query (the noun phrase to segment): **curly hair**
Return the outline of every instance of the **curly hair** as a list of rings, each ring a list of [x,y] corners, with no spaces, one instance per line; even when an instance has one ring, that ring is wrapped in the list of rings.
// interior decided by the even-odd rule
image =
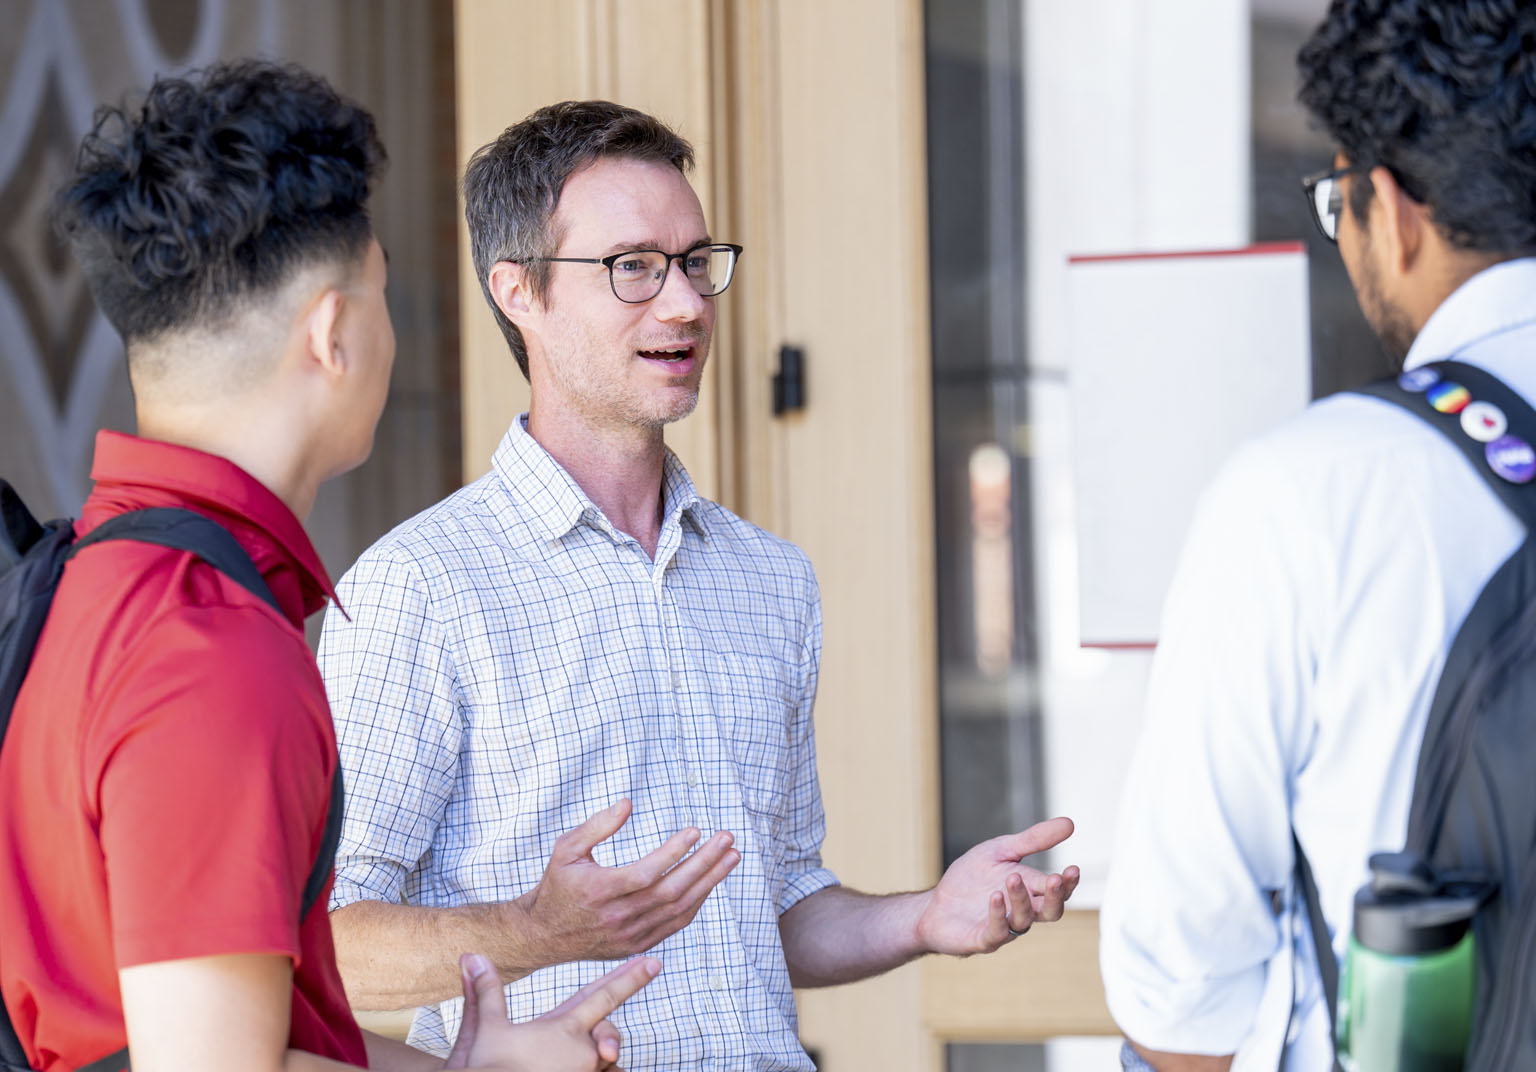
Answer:
[[[597,159],[617,157],[668,164],[687,174],[694,162],[692,146],[663,122],[643,112],[606,101],[568,101],[541,108],[474,153],[464,174],[465,216],[471,242],[472,259],[486,299],[524,377],[528,378],[528,354],[521,333],[504,315],[490,294],[488,275],[493,265],[503,260],[525,264],[531,292],[541,302],[548,296],[550,266],[537,258],[552,256],[559,242],[548,226],[568,177]]]
[[[1302,102],[1353,163],[1388,168],[1408,195],[1429,207],[1434,223],[1454,248],[1485,253],[1514,254],[1536,250],[1536,3],[1518,0],[1333,0],[1325,19],[1298,54]],[[1352,183],[1351,209],[1362,220],[1372,193],[1371,183]]]
[[[296,66],[246,60],[215,65],[186,78],[157,79],[139,104],[98,109],[92,131],[81,141],[74,172],[53,200],[53,224],[75,254],[99,307],[128,344],[198,324],[216,328],[244,302],[271,292],[298,268],[327,261],[351,263],[362,257],[373,232],[365,204],[386,157],[370,113],[340,97],[326,81]]]

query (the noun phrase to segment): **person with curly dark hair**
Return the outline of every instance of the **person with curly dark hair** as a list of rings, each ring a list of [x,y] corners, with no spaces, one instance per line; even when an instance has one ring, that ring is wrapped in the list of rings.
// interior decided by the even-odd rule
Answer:
[[[444,1060],[358,1030],[336,964],[326,904],[341,800],[335,735],[323,684],[304,638],[303,621],[335,594],[302,524],[321,482],[365,460],[385,401],[396,342],[385,301],[386,258],[371,225],[366,202],[386,157],[370,114],[296,67],[242,61],[156,82],[133,107],[102,109],[56,202],[56,225],[80,262],[95,298],[125,342],[139,435],[101,431],[77,542],[13,708],[0,761],[0,992],[31,1068],[116,1072],[131,1063],[139,1072],[453,1068],[573,1070],[612,1067],[620,1038],[605,1016],[659,971],[658,962],[638,957],[535,1023],[510,1024],[494,967],[468,950],[458,961],[468,1014],[457,1048]],[[91,542],[91,533],[167,515],[224,540],[223,557],[146,542],[143,534]]]
[[[1336,0],[1299,55],[1300,99],[1338,146],[1332,167],[1303,181],[1317,225],[1338,245],[1363,311],[1389,354],[1407,368],[1399,379],[1326,398],[1237,453],[1199,507],[1166,606],[1149,689],[1147,721],[1129,779],[1102,915],[1101,963],[1110,1010],[1130,1040],[1121,1055],[1126,1069],[1325,1069],[1336,1067],[1328,995],[1351,933],[1355,892],[1369,880],[1368,858],[1404,848],[1422,743],[1460,631],[1528,535],[1508,496],[1536,476],[1536,450],[1520,428],[1536,387],[1536,7],[1522,0]],[[1485,1060],[1474,1028],[1467,1067],[1527,1067]],[[1462,1067],[1462,1040],[1442,1067]]]

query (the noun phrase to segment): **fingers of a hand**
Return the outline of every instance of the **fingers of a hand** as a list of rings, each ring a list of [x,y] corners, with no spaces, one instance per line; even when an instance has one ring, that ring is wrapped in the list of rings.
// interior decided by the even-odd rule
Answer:
[[[1064,890],[1064,898],[1070,898],[1075,891],[1079,883],[1081,875],[1080,869],[1075,866],[1069,866],[1063,870],[1062,874]]]
[[[1015,860],[1052,848],[1067,839],[1075,831],[1071,818],[1057,817],[1040,822],[1016,834],[1003,836],[1006,843],[1006,855]]]
[[[655,850],[631,864],[615,869],[624,879],[626,889],[633,893],[654,885],[678,866],[686,866],[680,863],[701,837],[701,831],[690,827],[675,834]],[[713,839],[704,843],[694,855],[696,857],[713,843]]]
[[[1004,892],[994,890],[989,896],[987,921],[984,939],[985,949],[995,949],[1009,939],[1008,903]]]
[[[686,926],[691,922],[711,892],[740,861],[740,853],[733,849],[724,854],[712,869],[695,880],[694,884],[679,898],[664,902],[649,912],[643,921],[644,933],[637,945],[637,949],[649,949]]]
[[[552,860],[567,862],[585,857],[598,844],[610,837],[622,827],[630,815],[631,805],[629,799],[622,799],[615,804],[592,815],[579,825],[556,839],[552,854]]]
[[[1014,872],[1005,878],[1005,890],[1008,898],[1010,931],[1018,933],[1026,932],[1036,918],[1048,920],[1059,918],[1061,910],[1059,895],[1055,903],[1055,916],[1049,915],[1050,893],[1045,894],[1042,900],[1047,907],[1043,910],[1037,906],[1024,876]]]
[[[608,1020],[604,1019],[593,1028],[591,1034],[597,1046],[598,1056],[605,1066],[610,1066],[620,1058],[621,1038],[619,1030]]]
[[[708,876],[717,874],[716,882],[725,875],[739,858],[740,854],[732,849],[733,837],[728,833],[718,833],[699,848],[695,853],[672,870],[657,885],[654,892],[663,902],[673,902],[686,897]],[[731,863],[721,870],[721,864],[731,858]],[[705,889],[712,888],[713,881]]]
[[[660,961],[649,957],[637,957],[583,988],[569,1001],[561,1006],[564,1015],[571,1016],[582,1030],[589,1032],[600,1022],[605,1019],[626,1000],[650,982],[660,970]]]
[[[1059,920],[1064,912],[1066,900],[1069,894],[1062,876],[1053,874],[1047,877],[1045,893],[1035,906],[1036,918],[1046,922],[1054,922]]]

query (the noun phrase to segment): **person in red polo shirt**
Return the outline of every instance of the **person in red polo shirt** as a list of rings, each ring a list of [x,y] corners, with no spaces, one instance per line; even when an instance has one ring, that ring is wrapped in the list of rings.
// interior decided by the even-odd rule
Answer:
[[[462,957],[468,1028],[447,1061],[358,1030],[337,972],[324,895],[301,919],[302,891],[323,839],[337,750],[325,692],[302,632],[302,621],[335,594],[302,524],[321,482],[365,459],[385,400],[395,343],[385,302],[386,263],[365,206],[384,156],[371,116],[301,69],[246,61],[156,83],[136,108],[103,112],[56,204],[56,219],[106,316],[125,339],[140,436],[101,432],[79,535],[128,510],[158,506],[186,507],[224,526],[257,565],[282,612],[188,553],[126,540],[93,544],[68,564],[0,751],[0,992],[34,1069],[79,1070],[127,1046],[135,1072],[462,1068],[568,1070],[611,1067],[620,1041],[605,1016],[660,969],[650,958],[636,958],[540,1021],[509,1024],[496,973],[482,956]]]

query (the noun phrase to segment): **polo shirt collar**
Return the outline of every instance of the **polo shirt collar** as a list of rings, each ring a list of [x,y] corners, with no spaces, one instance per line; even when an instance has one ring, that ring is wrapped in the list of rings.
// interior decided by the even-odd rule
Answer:
[[[1436,308],[1414,340],[1405,361],[1405,369],[1411,369],[1432,361],[1453,358],[1483,338],[1536,322],[1536,258],[1520,258],[1491,266],[1468,279]]]
[[[615,539],[623,538],[570,475],[527,431],[527,412],[515,417],[493,456],[493,469],[519,509],[521,520],[543,541],[556,541],[584,522]],[[701,499],[683,464],[669,448],[663,458],[664,526],[676,516],[679,523],[685,520],[702,536],[708,536],[700,513]]]
[[[87,529],[127,510],[156,506],[190,507],[225,525],[250,552],[253,545],[264,553],[252,556],[263,575],[288,568],[297,579],[304,618],[322,608],[327,600],[337,601],[334,587],[301,522],[273,491],[227,458],[188,447],[107,430],[98,431],[91,477],[96,483],[81,513]],[[273,587],[280,601],[284,594]]]

